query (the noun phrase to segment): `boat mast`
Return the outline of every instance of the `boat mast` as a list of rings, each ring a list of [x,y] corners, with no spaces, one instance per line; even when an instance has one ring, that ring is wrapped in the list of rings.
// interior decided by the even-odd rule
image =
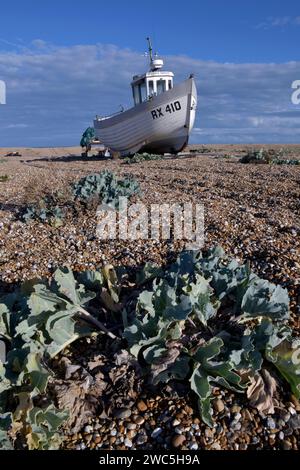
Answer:
[[[148,46],[150,61],[150,65],[151,65],[153,60],[153,56],[152,51],[153,51],[150,37],[148,37],[146,38],[148,42]]]
[[[154,53],[154,56],[150,37],[147,37],[148,45],[148,53],[145,54],[146,56],[149,55],[150,61],[150,71],[155,71],[159,69],[163,66],[163,60],[158,58],[157,53]]]

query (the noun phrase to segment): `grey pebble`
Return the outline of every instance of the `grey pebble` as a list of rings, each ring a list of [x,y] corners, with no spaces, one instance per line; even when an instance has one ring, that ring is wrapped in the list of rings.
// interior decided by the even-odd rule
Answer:
[[[283,419],[279,419],[277,423],[278,423],[279,428],[283,428],[284,427],[286,423]]]
[[[121,409],[116,409],[113,414],[114,414],[114,417],[118,419],[123,419],[127,418],[131,416],[131,410],[127,408],[119,408]]]
[[[276,428],[276,424],[273,418],[269,417],[268,417],[266,421],[266,426],[270,429],[274,429]]]
[[[246,443],[240,443],[240,450],[247,450],[248,446]]]
[[[117,430],[116,429],[112,429],[110,432],[110,436],[116,436],[117,434]]]
[[[162,433],[162,428],[158,427],[159,428],[155,428],[151,434],[151,437],[155,439],[156,438]]]
[[[222,425],[218,424],[216,427],[216,433],[221,433],[223,429]]]
[[[213,437],[213,433],[212,433],[211,429],[207,428],[205,430],[205,435],[207,438],[211,438]]]
[[[289,427],[283,431],[285,435],[285,436],[289,436],[293,434],[293,429]]]
[[[183,428],[180,426],[176,426],[175,429],[175,433],[178,434],[182,434],[184,432],[184,428]]]
[[[288,422],[291,416],[291,414],[285,410],[280,410],[279,414],[280,420],[281,418],[284,422]]]
[[[293,429],[299,429],[300,427],[300,415],[296,415],[292,416],[288,422],[288,425]]]
[[[235,431],[237,431],[241,430],[242,425],[241,424],[240,422],[235,422],[233,421],[230,426],[231,429]]]
[[[129,448],[131,448],[133,444],[131,440],[127,438],[126,438],[124,442],[124,445]]]
[[[216,442],[217,443],[212,444],[211,449],[216,450],[221,450],[221,448],[220,444]]]
[[[138,434],[136,438],[136,441],[135,441],[137,445],[142,445],[147,442],[148,438],[146,434]]]
[[[90,425],[88,425],[84,427],[84,432],[88,433],[92,433],[94,430],[94,428]]]
[[[291,415],[293,415],[297,414],[296,410],[291,405],[288,409],[288,411],[289,411]]]
[[[191,442],[189,445],[189,449],[192,450],[198,450],[199,447],[197,443],[195,442]]]
[[[136,428],[136,424],[134,423],[128,423],[126,426],[127,429],[130,430],[135,430]]]
[[[237,412],[239,413],[235,413],[234,417],[234,421],[239,421],[240,420],[242,416],[241,413]]]
[[[284,438],[284,434],[281,430],[278,435],[278,438],[281,440],[285,439]]]
[[[164,416],[160,419],[158,420],[162,423],[166,423],[170,421],[170,417],[168,416]]]

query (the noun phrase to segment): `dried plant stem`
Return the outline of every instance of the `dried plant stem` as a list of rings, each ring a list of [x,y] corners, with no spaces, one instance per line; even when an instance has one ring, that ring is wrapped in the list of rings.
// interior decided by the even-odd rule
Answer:
[[[103,323],[98,320],[94,317],[87,311],[84,309],[80,307],[78,308],[78,312],[81,318],[91,323],[97,327],[105,333],[111,338],[113,339],[117,339],[118,337],[106,328]]]

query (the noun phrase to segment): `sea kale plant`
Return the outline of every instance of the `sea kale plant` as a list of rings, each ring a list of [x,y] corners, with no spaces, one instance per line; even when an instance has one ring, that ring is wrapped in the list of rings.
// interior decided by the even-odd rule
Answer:
[[[127,157],[124,161],[125,164],[131,164],[143,162],[143,161],[160,160],[164,157],[163,156],[159,154],[141,153],[137,153],[131,157]]]
[[[43,223],[47,223],[55,227],[62,225],[62,221],[64,216],[64,212],[62,208],[56,202],[53,197],[46,197],[41,200],[39,204],[26,207],[24,211],[22,211],[21,218],[26,223],[32,220],[36,220]]]
[[[113,173],[105,169],[104,171],[86,176],[71,184],[69,193],[70,199],[62,205],[60,202],[59,194],[44,197],[38,204],[28,206],[20,212],[21,219],[25,222],[29,222],[33,220],[49,224],[55,227],[59,227],[63,222],[67,208],[73,207],[76,201],[86,206],[92,201],[97,203],[103,203],[118,210],[119,197],[123,196],[129,198],[133,195],[139,193],[139,185],[136,180],[130,177],[126,177],[123,179],[119,178]]]
[[[221,248],[214,248],[204,258],[201,253],[187,251],[180,254],[176,263],[166,270],[156,269],[152,266],[146,265],[140,278],[144,285],[149,286],[140,293],[130,324],[125,330],[124,335],[128,342],[130,352],[146,365],[147,375],[152,383],[166,382],[172,379],[189,381],[191,389],[198,395],[200,412],[204,422],[211,427],[213,423],[211,405],[213,384],[240,393],[246,393],[252,405],[267,413],[273,411],[272,397],[276,387],[276,373],[288,382],[294,395],[300,398],[300,345],[298,340],[293,339],[291,331],[287,324],[289,317],[289,298],[286,290],[260,278],[252,272],[247,264],[241,266],[234,260],[229,260]]]
[[[300,398],[300,345],[288,325],[289,315],[289,298],[286,290],[260,278],[250,270],[248,265],[240,265],[237,261],[228,259],[221,248],[216,247],[203,256],[202,252],[186,251],[180,253],[176,262],[164,268],[147,263],[134,274],[132,268],[105,266],[101,270],[74,273],[68,268],[57,269],[51,281],[34,280],[26,281],[12,292],[0,294],[0,448],[56,449],[62,442],[62,429],[73,409],[60,409],[51,392],[57,374],[52,360],[62,353],[66,358],[70,344],[74,349],[79,338],[92,335],[108,336],[108,348],[126,348],[139,361],[146,386],[172,381],[183,381],[198,397],[200,414],[206,425],[213,426],[211,404],[214,386],[222,387],[247,396],[250,404],[266,414],[274,412],[273,398],[279,385],[287,384],[295,397]],[[123,321],[123,340],[115,336],[110,329],[115,325],[118,329]]]
[[[114,304],[110,296],[113,292],[110,279],[110,270],[105,268],[100,272],[87,271],[78,275],[78,283],[69,268],[56,269],[51,282],[35,281],[27,281],[13,292],[0,297],[0,349],[1,353],[0,366],[0,449],[21,448],[25,446],[29,449],[56,449],[61,445],[62,438],[58,431],[68,417],[68,410],[58,410],[49,393],[48,384],[56,376],[51,367],[51,360],[72,343],[82,337],[101,331],[114,339],[114,335],[106,329],[104,325],[88,311],[88,307],[91,301],[101,294],[104,298],[101,305]],[[85,288],[81,281],[85,282]]]
[[[278,151],[271,149],[262,148],[259,150],[251,150],[240,159],[241,164],[242,163],[270,164],[283,165],[283,164],[292,165],[300,165],[300,160],[294,159],[289,159],[283,158],[284,154],[282,148]]]
[[[97,201],[113,208],[118,208],[119,197],[130,197],[134,194],[139,193],[139,186],[136,180],[130,177],[126,177],[122,179],[117,178],[113,173],[107,170],[105,170],[98,174],[92,174],[82,178],[80,180],[73,184],[73,190],[74,198],[84,203],[86,203],[93,198],[97,198]]]

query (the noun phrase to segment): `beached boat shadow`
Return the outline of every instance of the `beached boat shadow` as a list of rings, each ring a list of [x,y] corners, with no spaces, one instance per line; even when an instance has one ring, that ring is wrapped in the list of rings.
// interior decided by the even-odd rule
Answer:
[[[114,157],[110,156],[96,155],[89,156],[85,156],[73,154],[69,155],[57,156],[46,156],[38,158],[30,159],[23,161],[26,163],[47,162],[56,162],[60,163],[60,162],[64,163],[77,162],[101,161],[110,160]]]

